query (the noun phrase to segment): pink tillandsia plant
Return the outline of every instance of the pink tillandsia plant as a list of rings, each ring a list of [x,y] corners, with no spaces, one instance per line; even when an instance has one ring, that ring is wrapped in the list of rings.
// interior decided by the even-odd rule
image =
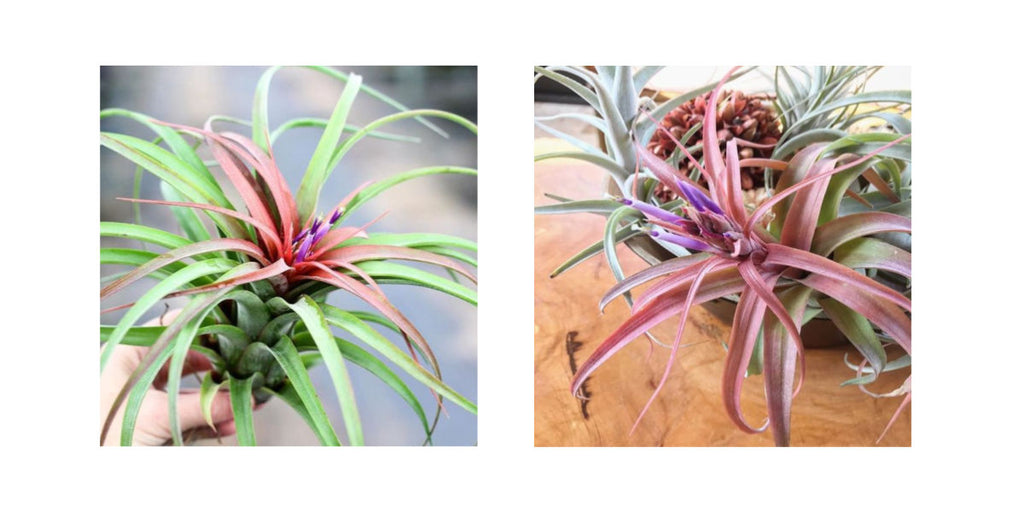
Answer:
[[[600,308],[637,286],[661,277],[665,278],[634,298],[630,317],[600,345],[580,367],[571,384],[574,395],[595,369],[628,343],[675,314],[681,316],[664,375],[637,419],[636,427],[666,381],[678,351],[690,309],[703,302],[738,294],[723,376],[722,391],[728,417],[743,431],[754,434],[771,427],[776,445],[789,445],[791,404],[804,378],[804,356],[800,333],[805,311],[812,301],[824,310],[865,356],[857,377],[869,363],[875,376],[886,366],[874,328],[890,338],[909,355],[911,351],[911,301],[908,290],[897,290],[867,276],[865,269],[887,271],[911,279],[910,253],[871,236],[887,232],[911,233],[910,218],[880,210],[838,216],[838,199],[852,180],[868,171],[874,157],[900,144],[909,147],[910,134],[886,136],[890,141],[863,155],[850,154],[825,143],[809,144],[787,161],[757,159],[739,160],[736,140],[727,141],[725,159],[715,150],[707,154],[703,165],[686,152],[709,186],[706,190],[639,144],[634,145],[640,162],[663,184],[685,200],[678,212],[626,197],[619,202],[642,213],[651,227],[646,232],[653,238],[697,252],[660,263],[622,280],[601,299]],[[764,379],[768,418],[761,426],[751,425],[740,411],[740,391],[760,333],[763,337]],[[740,185],[741,167],[769,167],[783,174],[772,196],[750,212],[745,206]],[[707,109],[703,124],[705,144],[717,148],[716,109]],[[910,402],[911,377],[891,395],[906,395],[893,418]],[[715,104],[722,87],[734,70],[726,75],[712,93],[711,104]]]
[[[433,428],[418,400],[387,362],[429,388],[440,408],[442,397],[475,414],[476,406],[442,381],[439,363],[423,335],[387,297],[379,284],[406,284],[432,288],[475,305],[476,292],[458,280],[477,281],[465,264],[475,265],[475,259],[460,250],[475,251],[475,243],[450,236],[426,233],[371,233],[370,224],[346,226],[345,222],[358,207],[393,186],[418,177],[445,174],[476,175],[475,169],[453,166],[420,167],[377,182],[363,183],[326,211],[317,203],[327,178],[345,154],[361,139],[385,135],[376,129],[403,119],[415,119],[439,131],[427,118],[442,118],[476,133],[476,126],[465,118],[438,110],[409,110],[363,84],[360,76],[318,66],[313,69],[346,83],[329,119],[288,120],[271,133],[267,118],[267,91],[277,67],[267,70],[257,84],[250,137],[213,127],[216,116],[199,128],[161,122],[141,114],[118,109],[103,110],[101,116],[124,116],[139,122],[159,136],[155,143],[120,133],[101,132],[101,145],[127,158],[161,180],[163,199],[121,198],[130,202],[172,206],[184,236],[135,223],[102,222],[101,236],[127,238],[168,249],[162,253],[120,248],[101,249],[101,263],[135,267],[109,281],[99,294],[105,300],[146,277],[157,279],[137,301],[108,308],[104,312],[128,308],[116,325],[101,327],[101,371],[120,343],[150,347],[147,354],[111,405],[101,435],[102,444],[119,408],[125,407],[120,442],[130,445],[142,401],[161,368],[167,368],[168,415],[174,443],[184,443],[176,409],[187,352],[200,352],[210,360],[213,370],[205,374],[199,391],[208,423],[213,396],[221,387],[229,390],[239,444],[254,445],[253,405],[278,396],[303,418],[324,446],[342,444],[308,375],[311,368],[322,363],[330,375],[350,445],[363,444],[362,426],[347,368],[350,362],[364,368],[399,394],[417,414],[429,440]],[[319,126],[324,130],[296,193],[292,194],[274,156],[273,144],[277,134],[298,126]],[[402,110],[358,128],[345,124],[358,93],[364,92]],[[188,302],[167,326],[136,326],[148,310],[171,297],[188,297]],[[335,290],[350,294],[371,307],[373,311],[349,311],[327,304],[326,296]],[[449,272],[450,279],[399,262],[413,262],[439,266]],[[390,342],[370,324],[398,333],[405,340],[405,347]],[[185,137],[191,137],[208,148],[214,162],[205,162]],[[241,205],[231,202],[220,185],[227,181]],[[221,181],[209,168],[218,167]]]

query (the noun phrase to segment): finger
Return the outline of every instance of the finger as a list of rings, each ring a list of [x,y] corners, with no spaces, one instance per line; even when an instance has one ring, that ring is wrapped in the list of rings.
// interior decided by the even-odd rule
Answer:
[[[203,416],[199,393],[179,394],[178,409],[179,418],[182,430],[186,430],[199,427],[209,427]],[[211,418],[214,425],[218,425],[233,419],[233,415],[230,400],[230,394],[226,392],[219,392],[213,397],[211,412]]]
[[[213,429],[207,426],[197,429],[195,434],[197,438],[214,438],[230,436],[236,434],[236,428],[234,420],[229,420],[218,424]]]
[[[208,357],[201,353],[190,350],[186,356],[181,375],[183,376],[195,373],[212,370],[212,365]],[[154,387],[161,390],[165,388],[169,372],[170,361],[161,368],[154,381]]]
[[[222,438],[236,434],[236,428],[233,420],[229,420],[216,425],[213,429],[206,425],[183,432],[183,436],[186,440],[186,444],[192,440]],[[169,445],[171,440],[164,444]]]

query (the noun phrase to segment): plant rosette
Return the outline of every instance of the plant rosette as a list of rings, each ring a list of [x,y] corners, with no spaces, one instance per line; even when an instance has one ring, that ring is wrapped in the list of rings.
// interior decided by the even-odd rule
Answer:
[[[678,165],[658,157],[647,148],[639,120],[646,116],[652,125],[664,108],[638,109],[631,122],[635,171],[629,176],[606,164],[622,198],[576,201],[554,197],[560,204],[538,207],[538,213],[592,212],[607,216],[605,237],[556,270],[556,274],[597,253],[604,252],[618,282],[600,301],[601,308],[622,295],[632,308],[628,320],[604,340],[577,370],[570,389],[577,395],[583,383],[603,363],[630,342],[677,314],[680,320],[663,376],[634,424],[634,430],[665,383],[678,352],[690,307],[733,296],[737,301],[727,348],[722,390],[727,415],[743,432],[758,433],[771,428],[776,445],[788,446],[790,409],[804,377],[804,323],[822,312],[863,356],[854,377],[843,384],[855,384],[874,397],[906,395],[893,418],[910,402],[910,377],[897,390],[879,396],[864,389],[882,372],[910,366],[910,279],[909,124],[876,110],[864,115],[845,115],[843,129],[871,114],[891,122],[898,133],[851,134],[837,128],[836,119],[822,115],[867,101],[909,101],[909,93],[860,93],[849,96],[837,94],[818,106],[803,110],[806,115],[791,120],[771,158],[740,158],[738,147],[747,142],[735,137],[725,143],[725,153],[708,152],[701,162],[663,126],[662,134],[673,141],[702,180],[681,173]],[[763,372],[769,417],[761,426],[752,425],[740,412],[740,391],[747,375]],[[751,210],[743,199],[741,168],[765,168],[780,174],[769,198]],[[631,276],[624,277],[612,249],[617,243],[652,248],[642,255],[652,266]],[[715,108],[704,111],[702,144],[720,147]],[[708,104],[717,104],[718,93],[736,72],[735,68],[714,87]],[[894,344],[906,355],[889,361],[885,348]],[[654,191],[660,188],[680,199],[661,203]],[[784,105],[800,101],[784,92],[779,97]],[[629,292],[643,283],[651,286],[635,297]],[[590,83],[597,89],[609,83],[598,79]],[[579,159],[597,162],[603,159],[579,155]]]
[[[213,395],[225,389],[230,395],[239,445],[254,445],[253,406],[276,396],[297,412],[324,446],[342,444],[309,375],[321,363],[328,371],[350,445],[363,445],[363,430],[349,373],[352,364],[368,371],[397,393],[416,412],[429,443],[438,414],[431,425],[423,405],[399,375],[410,377],[429,389],[439,414],[444,398],[475,415],[476,406],[441,380],[440,365],[425,337],[387,298],[382,283],[429,287],[476,306],[474,242],[455,236],[424,233],[374,233],[371,222],[354,226],[349,218],[356,209],[391,187],[415,178],[443,174],[477,175],[474,169],[455,166],[435,166],[414,169],[354,188],[338,204],[322,205],[318,199],[330,174],[354,145],[367,137],[395,138],[379,129],[410,118],[446,136],[429,118],[445,120],[476,134],[476,125],[463,117],[437,110],[412,110],[362,83],[362,77],[321,66],[311,69],[341,81],[345,86],[329,118],[292,119],[270,129],[267,104],[270,83],[279,67],[266,70],[257,84],[251,121],[213,116],[201,128],[178,125],[122,109],[103,109],[101,117],[121,116],[136,121],[156,135],[151,141],[120,133],[102,132],[100,144],[160,180],[161,199],[123,198],[131,203],[170,206],[181,234],[138,223],[101,222],[100,236],[124,238],[144,244],[145,249],[102,247],[100,264],[128,266],[128,271],[104,276],[100,298],[106,302],[130,285],[148,277],[154,280],[135,302],[105,308],[104,312],[126,310],[115,325],[101,326],[101,372],[119,344],[149,347],[149,351],[112,403],[101,433],[102,445],[118,410],[124,408],[120,444],[130,445],[143,398],[161,369],[167,369],[168,416],[174,445],[185,442],[177,411],[183,371],[189,351],[207,356],[213,369],[203,375],[199,393],[208,423]],[[274,144],[280,134],[297,127],[320,127],[323,131],[296,192],[292,193],[274,157]],[[399,111],[358,127],[345,124],[359,92],[378,99]],[[138,325],[144,314],[175,296],[187,300],[177,316],[165,326]],[[348,310],[327,304],[327,296],[338,291],[353,296],[369,306],[372,311]],[[213,126],[226,121],[252,129],[249,137]],[[390,341],[381,331],[398,333],[405,346]],[[200,158],[199,145],[209,152],[213,160]],[[445,276],[421,268],[425,266],[445,270]]]

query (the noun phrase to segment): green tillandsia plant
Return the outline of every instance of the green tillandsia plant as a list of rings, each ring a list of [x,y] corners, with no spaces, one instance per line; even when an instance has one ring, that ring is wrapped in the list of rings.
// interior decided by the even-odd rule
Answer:
[[[535,82],[544,76],[570,89],[594,109],[596,115],[564,114],[535,118],[535,125],[574,146],[581,151],[559,151],[535,156],[535,162],[556,158],[567,158],[588,162],[604,169],[619,191],[632,188],[637,161],[633,145],[634,140],[649,140],[656,131],[660,120],[679,105],[708,92],[715,87],[711,84],[674,98],[659,105],[649,98],[642,95],[645,86],[664,66],[646,66],[635,70],[629,66],[596,66],[593,71],[581,66],[548,66],[535,68]],[[617,243],[630,241],[641,234],[621,223],[630,221],[628,210],[606,199],[573,201],[567,198],[548,195],[563,204],[537,207],[536,214],[555,214],[587,211],[607,216],[605,237],[576,254],[550,274],[554,277],[596,254],[603,253],[617,280],[622,281],[624,275],[613,247]],[[548,123],[566,119],[586,123],[598,130],[604,150],[548,125]],[[730,79],[738,78],[754,68],[749,68],[733,75]],[[650,181],[647,186],[653,191],[654,182]]]
[[[569,201],[538,209],[539,214],[586,211],[607,215],[618,232],[608,229],[600,249],[590,248],[574,258],[578,261],[621,241],[620,233],[649,237],[678,255],[621,281],[601,300],[601,307],[639,285],[664,276],[630,304],[633,312],[625,324],[609,336],[579,369],[573,381],[574,394],[597,367],[626,344],[676,313],[682,316],[666,370],[651,400],[661,390],[679,348],[688,311],[693,305],[727,296],[738,300],[723,378],[723,395],[730,418],[745,432],[759,432],[771,425],[776,445],[789,444],[789,415],[797,366],[804,365],[799,326],[820,313],[832,320],[864,358],[855,377],[844,383],[864,386],[880,373],[909,365],[910,343],[910,163],[909,120],[893,122],[907,133],[830,134],[828,139],[808,143],[786,159],[740,159],[736,148],[745,142],[734,137],[725,144],[726,155],[711,151],[699,162],[676,137],[665,131],[708,183],[707,190],[650,151],[638,131],[634,143],[639,166],[618,200]],[[764,371],[770,419],[759,428],[752,427],[739,412],[739,392],[745,377]],[[782,174],[768,200],[753,209],[744,203],[739,184],[739,169],[752,166],[767,167]],[[831,100],[809,112],[829,120],[836,110],[868,100],[858,95]],[[702,139],[710,148],[721,145],[716,127],[716,108],[705,110]],[[669,188],[681,199],[659,204],[652,184]],[[910,401],[910,379],[886,396],[907,395],[896,414]],[[885,344],[896,343],[907,355],[887,361]],[[717,105],[717,96],[733,71],[717,85],[708,104]],[[888,101],[909,103],[909,92]]]
[[[439,363],[425,337],[387,298],[380,284],[402,284],[431,288],[476,305],[474,242],[453,236],[423,233],[371,233],[368,225],[346,225],[352,213],[375,196],[409,179],[440,174],[477,175],[474,169],[455,166],[434,166],[414,169],[354,188],[337,205],[320,205],[319,198],[328,176],[355,144],[367,137],[407,139],[378,131],[393,123],[411,118],[444,135],[430,118],[448,121],[476,134],[476,125],[461,116],[439,110],[411,110],[362,83],[362,77],[319,66],[311,69],[344,82],[344,88],[329,119],[291,119],[270,130],[267,103],[270,83],[278,68],[265,71],[257,84],[251,121],[212,116],[202,128],[176,125],[123,109],[104,109],[100,117],[123,116],[142,124],[157,136],[151,141],[119,133],[101,132],[101,144],[160,180],[163,199],[125,198],[129,202],[171,206],[181,235],[138,223],[101,222],[101,236],[125,238],[165,249],[161,252],[114,247],[101,249],[101,264],[130,266],[130,271],[105,276],[100,298],[105,300],[146,277],[154,281],[135,302],[109,307],[104,311],[127,309],[116,325],[101,326],[101,372],[119,344],[150,347],[145,357],[116,397],[101,432],[102,443],[119,408],[125,407],[120,443],[130,445],[143,397],[162,368],[167,368],[168,415],[174,444],[185,442],[178,419],[177,403],[186,357],[191,350],[207,356],[213,368],[203,376],[199,392],[208,423],[213,395],[224,388],[230,393],[239,444],[254,445],[253,406],[276,396],[296,410],[324,446],[342,444],[308,372],[321,363],[329,373],[350,445],[364,444],[362,426],[349,375],[350,362],[367,370],[396,392],[417,413],[429,441],[433,428],[421,403],[398,374],[402,373],[428,387],[440,411],[443,398],[475,414],[476,406],[442,381]],[[292,128],[313,126],[323,131],[296,192],[293,196],[273,154],[277,137]],[[400,110],[359,127],[347,124],[349,112],[361,92]],[[168,298],[188,299],[177,316],[166,326],[138,326],[144,314]],[[350,311],[327,304],[327,296],[337,291],[352,295],[371,307],[373,311]],[[223,120],[252,128],[250,137],[213,127]],[[392,343],[378,328],[400,334],[406,346]],[[445,269],[446,277],[415,267],[410,263]],[[199,145],[209,150],[212,162],[200,158]]]

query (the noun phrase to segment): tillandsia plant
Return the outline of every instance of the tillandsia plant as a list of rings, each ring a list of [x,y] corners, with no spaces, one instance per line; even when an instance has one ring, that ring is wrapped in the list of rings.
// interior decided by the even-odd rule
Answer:
[[[649,150],[642,131],[632,131],[636,167],[616,199],[574,201],[538,208],[538,213],[593,212],[609,217],[603,247],[589,248],[569,261],[573,264],[603,249],[615,271],[614,245],[633,236],[649,237],[676,255],[631,276],[619,280],[600,302],[601,308],[622,295],[632,306],[630,318],[608,337],[578,369],[571,384],[574,395],[599,366],[627,344],[676,314],[681,318],[662,379],[634,424],[634,430],[664,384],[679,349],[690,308],[703,302],[730,297],[738,301],[727,346],[722,392],[728,415],[739,428],[752,434],[771,427],[776,445],[789,445],[791,404],[803,378],[804,357],[800,326],[820,313],[830,319],[865,358],[847,384],[865,385],[882,372],[909,366],[910,344],[910,121],[901,117],[893,131],[852,134],[832,128],[812,130],[802,146],[777,158],[740,158],[739,147],[752,144],[736,136],[724,143],[725,155],[711,150],[699,161],[676,135],[662,125],[662,136],[673,141],[706,186]],[[763,372],[769,419],[760,426],[751,425],[740,412],[740,390],[747,375]],[[741,185],[743,168],[769,168],[779,176],[767,198],[758,205],[745,204]],[[868,101],[862,94],[831,99],[805,112],[801,119],[819,118],[830,124],[836,110]],[[721,146],[716,108],[706,108],[701,125],[704,146]],[[737,73],[733,69],[714,87],[707,104],[717,105],[724,85]],[[892,419],[910,402],[910,378],[887,396],[907,395]],[[873,94],[873,101],[909,102],[909,94]],[[889,362],[884,347],[893,343],[906,354]],[[656,188],[669,189],[678,199],[662,203]],[[629,292],[644,283],[650,286],[634,298]]]
[[[387,297],[381,285],[396,284],[431,288],[476,305],[474,242],[454,236],[424,233],[374,233],[370,223],[352,224],[352,213],[380,193],[413,178],[443,174],[477,175],[472,167],[440,166],[417,168],[353,188],[336,204],[321,204],[320,197],[329,176],[355,144],[368,137],[397,138],[378,130],[398,121],[413,119],[446,136],[429,118],[447,121],[476,134],[476,124],[458,115],[438,110],[410,110],[362,82],[362,77],[322,66],[310,68],[345,84],[329,118],[294,118],[271,129],[268,117],[268,90],[278,67],[266,69],[256,86],[251,121],[213,116],[201,127],[182,126],[123,109],[103,109],[101,118],[126,117],[152,131],[156,138],[151,141],[120,133],[101,132],[101,144],[160,180],[161,199],[123,198],[127,202],[172,208],[180,234],[135,222],[101,222],[101,236],[125,238],[145,244],[146,249],[102,248],[101,264],[128,266],[128,271],[105,276],[100,297],[108,302],[130,285],[148,278],[153,281],[136,301],[105,308],[105,312],[126,310],[115,325],[101,326],[101,372],[119,344],[149,347],[148,352],[112,404],[101,432],[102,444],[119,409],[124,408],[120,444],[130,445],[142,401],[161,368],[167,371],[168,415],[174,444],[185,442],[178,415],[178,397],[188,353],[197,352],[208,358],[213,369],[202,376],[199,394],[208,423],[213,395],[225,389],[230,395],[239,445],[254,445],[253,406],[277,396],[297,412],[324,445],[342,444],[309,373],[321,363],[329,373],[349,444],[363,445],[363,429],[349,373],[350,362],[368,371],[397,393],[417,415],[429,441],[439,416],[431,424],[422,404],[399,375],[404,374],[429,388],[440,414],[444,398],[475,415],[477,407],[442,380],[440,365],[425,337]],[[274,155],[278,135],[297,127],[320,127],[323,131],[294,195]],[[360,127],[347,124],[352,106],[361,92],[399,110]],[[186,300],[177,316],[165,326],[139,326],[144,314],[175,296]],[[350,295],[370,307],[370,311],[342,309],[326,302],[332,292]],[[214,126],[219,123],[239,125],[252,131],[249,136]],[[403,342],[395,344],[383,332],[395,332]],[[419,267],[444,269],[444,276]]]

